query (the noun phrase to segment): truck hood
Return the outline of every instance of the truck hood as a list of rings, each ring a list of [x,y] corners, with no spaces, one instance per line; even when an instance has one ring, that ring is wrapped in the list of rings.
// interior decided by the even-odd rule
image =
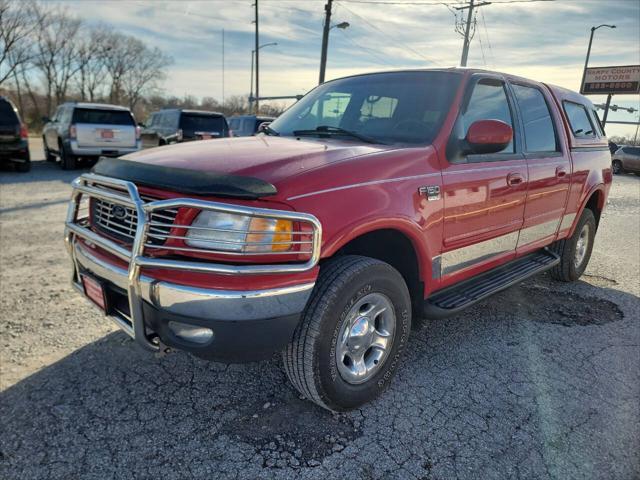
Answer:
[[[338,162],[352,158],[388,150],[394,147],[379,145],[365,145],[333,139],[329,141],[313,138],[296,139],[291,137],[280,137],[259,135],[254,137],[245,137],[199,141],[160,147],[129,154],[120,158],[141,163],[212,173],[254,177],[276,185],[284,179]]]

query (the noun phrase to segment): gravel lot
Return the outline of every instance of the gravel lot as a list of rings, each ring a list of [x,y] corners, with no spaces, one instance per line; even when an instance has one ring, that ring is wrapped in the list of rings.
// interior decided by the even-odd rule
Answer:
[[[482,303],[454,319],[430,322],[413,332],[405,363],[388,392],[375,402],[349,414],[333,415],[301,399],[286,380],[278,355],[268,362],[228,366],[202,361],[181,352],[161,357],[145,353],[73,291],[68,282],[70,268],[62,239],[64,214],[74,173],[62,172],[57,166],[38,160],[29,175],[3,170],[0,174],[1,345],[0,442],[0,479],[214,478],[219,479],[495,479],[639,479],[640,469],[640,178],[630,175],[617,176],[600,227],[591,263],[582,281],[569,285],[555,283],[542,275]],[[34,158],[42,158],[41,147],[34,141]]]

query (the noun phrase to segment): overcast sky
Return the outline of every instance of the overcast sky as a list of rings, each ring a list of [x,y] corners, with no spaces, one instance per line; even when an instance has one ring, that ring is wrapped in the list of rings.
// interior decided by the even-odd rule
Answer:
[[[591,26],[606,23],[616,24],[616,30],[601,28],[595,33],[590,66],[640,65],[640,0],[565,0],[525,3],[501,3],[509,0],[495,0],[478,10],[476,32],[472,42],[468,65],[512,73],[578,90]],[[102,22],[160,48],[175,59],[163,88],[167,94],[222,97],[222,28],[225,32],[225,95],[249,94],[250,64],[254,40],[252,0],[171,1],[123,0],[72,0],[65,2],[73,12],[91,24]],[[385,0],[335,0],[332,23],[350,22],[348,30],[331,30],[327,72],[327,80],[358,72],[403,68],[457,66],[460,60],[462,38],[455,30],[455,14],[435,0],[396,0],[397,4],[374,4]],[[307,92],[317,84],[325,0],[260,0],[260,43],[278,42],[277,46],[263,48],[260,58],[260,95],[289,95]],[[614,96],[613,104],[640,107],[639,96]],[[635,133],[635,126],[607,128],[609,135]],[[638,114],[610,113],[609,120],[638,120]],[[604,102],[602,97],[592,97],[594,103]],[[446,3],[463,3],[456,0],[441,0]]]

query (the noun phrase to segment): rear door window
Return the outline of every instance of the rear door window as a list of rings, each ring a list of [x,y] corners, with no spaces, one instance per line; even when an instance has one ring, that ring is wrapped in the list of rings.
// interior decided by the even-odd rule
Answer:
[[[583,105],[572,102],[566,101],[564,103],[564,109],[568,119],[574,137],[579,138],[586,138],[595,137],[595,130],[590,120],[586,109]]]
[[[132,115],[128,111],[116,110],[88,109],[84,108],[76,108],[73,114],[73,123],[90,124],[126,125],[135,125]]]
[[[180,128],[185,131],[194,132],[217,133],[222,135],[226,129],[226,123],[224,117],[210,115],[183,113],[180,122]]]
[[[12,106],[9,102],[0,99],[0,125],[7,126],[13,126],[18,124],[18,119],[16,114]]]
[[[524,138],[527,152],[558,152],[558,147],[554,125],[549,108],[541,91],[534,87],[513,84],[512,86],[515,93],[516,100],[520,110],[524,126]]]

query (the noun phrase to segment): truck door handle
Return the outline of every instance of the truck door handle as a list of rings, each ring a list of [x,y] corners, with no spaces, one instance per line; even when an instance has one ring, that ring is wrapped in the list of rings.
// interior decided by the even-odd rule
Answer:
[[[524,176],[519,173],[510,173],[507,177],[507,184],[510,186],[516,186],[522,184],[524,181]]]
[[[557,167],[556,170],[556,176],[559,178],[565,177],[567,173],[566,169],[563,167]]]

